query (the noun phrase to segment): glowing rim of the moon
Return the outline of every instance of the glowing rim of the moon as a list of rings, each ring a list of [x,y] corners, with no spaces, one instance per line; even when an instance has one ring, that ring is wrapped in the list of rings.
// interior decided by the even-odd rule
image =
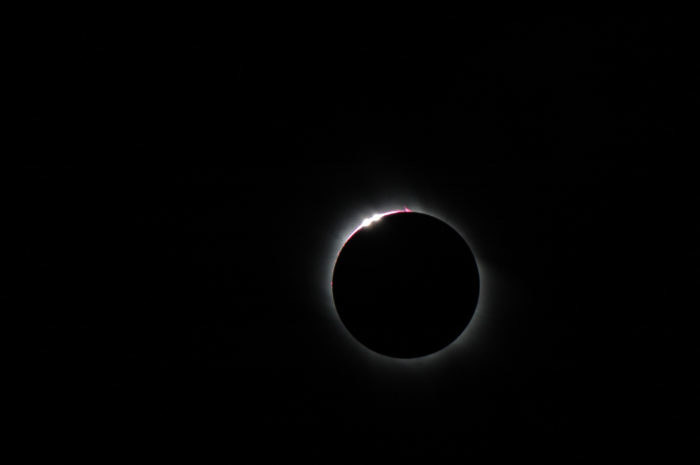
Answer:
[[[395,210],[389,211],[382,213],[376,213],[371,216],[364,219],[358,227],[357,227],[346,237],[336,255],[336,262],[340,253],[347,242],[358,232],[364,228],[369,226],[379,221],[383,218],[390,215],[401,213],[409,213],[414,212],[406,207],[401,210]],[[335,261],[334,266],[335,268]],[[332,287],[332,280],[331,285]]]
[[[354,227],[349,234],[346,234],[340,242],[339,248],[336,244],[336,252],[330,268],[331,282],[328,288],[331,308],[334,314],[334,318],[340,326],[345,336],[353,340],[355,344],[361,348],[363,353],[369,355],[377,361],[383,360],[394,365],[398,364],[410,367],[419,365],[430,360],[444,359],[449,353],[453,353],[458,349],[464,346],[467,333],[475,332],[482,308],[487,304],[484,300],[490,300],[491,291],[487,292],[490,288],[485,286],[489,281],[488,277],[482,272],[482,264],[470,242],[462,231],[451,222],[444,219],[442,215],[438,215],[414,208],[405,207],[401,209],[388,210],[382,213],[375,213],[363,219],[358,226]],[[475,259],[479,278],[479,295],[472,317],[461,334],[445,347],[435,352],[421,356],[409,358],[397,358],[376,352],[363,344],[352,335],[342,322],[338,313],[333,296],[333,287],[332,278],[334,269],[340,254],[345,245],[358,231],[379,221],[386,216],[401,213],[419,213],[431,216],[445,223],[457,232],[462,238],[470,249]]]
[[[396,210],[383,213],[374,214],[370,217],[364,219],[358,228],[355,229],[348,239],[361,229],[370,225],[382,219],[383,217],[394,214],[399,213],[411,212],[411,210],[406,207],[402,210]]]

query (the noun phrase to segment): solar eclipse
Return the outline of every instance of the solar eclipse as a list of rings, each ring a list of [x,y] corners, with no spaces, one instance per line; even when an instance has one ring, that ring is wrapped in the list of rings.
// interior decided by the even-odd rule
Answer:
[[[479,294],[479,273],[474,255],[461,235],[446,223],[432,216],[404,209],[373,215],[362,222],[347,239],[338,255],[333,271],[332,284],[333,300],[341,322],[357,341],[374,352],[397,358],[414,358],[437,352],[449,345],[465,330],[475,312]]]

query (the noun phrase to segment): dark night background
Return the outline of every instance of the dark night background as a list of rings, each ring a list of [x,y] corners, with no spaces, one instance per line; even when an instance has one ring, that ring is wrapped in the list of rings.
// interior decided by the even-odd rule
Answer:
[[[20,364],[17,430],[27,458],[238,463],[518,463],[527,460],[580,464],[651,457],[678,462],[696,454],[697,422],[698,200],[695,136],[698,108],[696,39],[693,28],[675,19],[469,20],[378,34],[359,27],[248,27],[240,17],[228,27],[180,25],[103,28],[97,25],[27,33],[15,42],[20,54],[19,168],[4,171],[7,230],[18,233],[6,245],[8,261],[3,299],[19,320],[7,329],[20,339],[9,355]],[[476,343],[455,355],[413,369],[367,358],[340,337],[321,283],[332,246],[358,212],[387,205],[410,208],[417,203],[442,209],[468,230],[475,253],[495,283]]]

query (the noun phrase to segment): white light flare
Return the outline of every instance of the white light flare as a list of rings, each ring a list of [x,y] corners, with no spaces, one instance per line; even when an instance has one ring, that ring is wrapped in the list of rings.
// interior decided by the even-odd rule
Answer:
[[[357,228],[346,238],[344,242],[346,242],[355,234],[360,230],[365,227],[367,227],[374,223],[378,222],[382,218],[386,216],[398,213],[402,213],[411,212],[411,210],[406,207],[401,210],[395,210],[382,213],[375,214],[368,218],[365,218]]]

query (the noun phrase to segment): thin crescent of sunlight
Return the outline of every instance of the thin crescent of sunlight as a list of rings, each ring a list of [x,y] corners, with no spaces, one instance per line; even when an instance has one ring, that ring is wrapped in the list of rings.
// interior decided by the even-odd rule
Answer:
[[[380,213],[375,214],[370,217],[364,219],[358,227],[350,234],[346,240],[346,242],[355,234],[360,230],[365,227],[369,226],[374,223],[378,222],[382,218],[389,215],[399,213],[411,212],[411,210],[405,207],[404,209],[400,210],[396,210]]]

